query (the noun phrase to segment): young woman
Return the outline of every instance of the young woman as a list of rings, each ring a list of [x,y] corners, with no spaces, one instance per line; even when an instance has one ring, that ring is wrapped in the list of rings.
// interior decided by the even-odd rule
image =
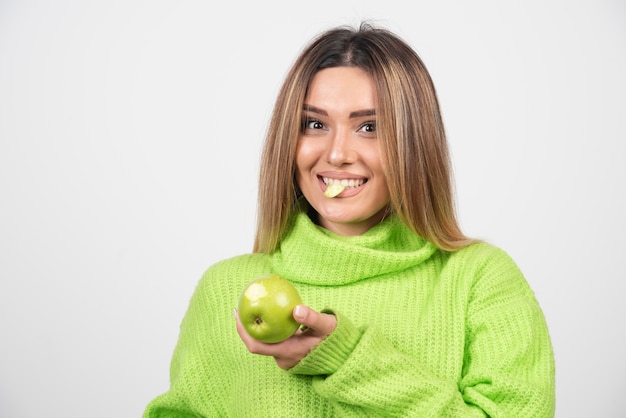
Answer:
[[[297,58],[279,94],[267,136],[260,172],[258,229],[253,252],[214,264],[204,274],[191,300],[171,364],[171,389],[148,404],[144,417],[272,417],[386,416],[409,417],[552,417],[555,408],[553,351],[544,317],[531,289],[512,259],[499,248],[464,237],[455,219],[448,150],[435,90],[425,66],[413,49],[393,33],[363,24],[357,29],[338,27],[318,35]],[[294,283],[305,303],[294,308],[294,319],[304,326],[294,336],[280,343],[264,344],[247,335],[233,309],[243,288],[253,278],[273,272]],[[334,198],[324,194],[328,187],[337,188]]]

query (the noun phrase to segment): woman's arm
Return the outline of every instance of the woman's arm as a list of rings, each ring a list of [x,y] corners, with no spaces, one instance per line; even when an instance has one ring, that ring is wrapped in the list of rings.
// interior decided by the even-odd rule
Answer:
[[[301,348],[299,356],[309,353],[292,367],[287,367],[292,374],[313,376],[312,388],[322,397],[332,402],[340,415],[463,417],[554,417],[554,369],[552,348],[546,324],[541,310],[521,273],[508,257],[498,253],[497,257],[490,258],[472,273],[476,276],[466,299],[465,347],[463,359],[449,357],[456,354],[440,353],[441,361],[462,362],[463,367],[455,378],[443,378],[432,372],[417,358],[391,343],[379,328],[372,326],[356,326],[339,312],[309,313],[312,318],[327,318],[329,313],[337,319],[333,329],[326,337]],[[287,346],[274,346],[261,353],[279,358],[288,356],[282,349]],[[290,366],[297,356],[290,359]]]
[[[480,335],[469,341],[465,360],[466,372],[456,381],[439,378],[431,373],[416,359],[406,355],[389,343],[377,328],[357,328],[338,313],[336,330],[296,366],[290,369],[290,373],[314,375],[313,388],[322,396],[335,402],[336,408],[344,414],[374,414],[378,416],[417,417],[552,417],[554,413],[553,386],[549,370],[533,370],[538,367],[549,367],[549,361],[537,361],[536,354],[545,351],[545,341],[542,336],[541,321],[529,312],[523,320],[517,317],[516,321],[532,328],[539,327],[534,337],[520,338],[515,329],[507,330],[498,325],[499,320],[482,322]],[[509,353],[495,358],[487,351],[494,341],[510,345]]]

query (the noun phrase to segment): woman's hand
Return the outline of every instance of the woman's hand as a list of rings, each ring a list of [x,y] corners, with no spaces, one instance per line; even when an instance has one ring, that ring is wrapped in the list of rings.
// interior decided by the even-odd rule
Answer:
[[[237,311],[235,311],[235,316],[238,334],[250,352],[254,354],[264,355],[273,357],[279,367],[286,370],[294,366],[325,338],[333,331],[336,325],[336,316],[329,314],[320,313],[304,305],[299,305],[294,308],[293,315],[294,319],[299,323],[304,326],[304,329],[300,329],[292,336],[286,340],[278,343],[269,344],[258,341],[251,337],[244,329],[239,319]]]

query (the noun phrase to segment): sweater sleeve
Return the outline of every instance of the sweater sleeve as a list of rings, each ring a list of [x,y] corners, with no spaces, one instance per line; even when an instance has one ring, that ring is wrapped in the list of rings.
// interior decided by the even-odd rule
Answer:
[[[337,326],[334,332],[289,372],[296,374],[312,375],[313,388],[321,396],[333,401],[340,416],[367,415],[405,417],[534,417],[541,418],[554,417],[554,382],[553,353],[542,312],[521,274],[507,257],[500,256],[496,262],[487,263],[480,271],[470,293],[467,309],[465,354],[463,361],[463,374],[456,379],[444,379],[431,373],[420,363],[420,359],[408,356],[398,347],[394,347],[377,327],[357,327],[339,312],[327,311],[337,315]]]
[[[209,299],[211,293],[205,292],[199,286],[194,293],[180,327],[180,331],[177,344],[173,354],[170,366],[170,387],[168,391],[160,395],[151,401],[144,410],[143,418],[189,418],[203,416],[219,416],[216,399],[211,399],[218,395],[212,388],[218,386],[214,381],[216,374],[208,372],[211,368],[208,361],[211,357],[212,345],[203,343],[200,337],[207,326],[206,322],[214,316],[205,310],[204,306],[210,306],[216,302]]]
[[[151,401],[144,410],[143,418],[169,418],[214,417],[226,415],[234,392],[234,369],[238,370],[238,360],[239,338],[236,333],[232,311],[233,296],[237,294],[249,277],[254,277],[267,268],[260,256],[243,256],[220,262],[207,269],[196,286],[180,325],[178,340],[170,364],[170,386],[168,390]],[[235,365],[224,371],[225,364]]]

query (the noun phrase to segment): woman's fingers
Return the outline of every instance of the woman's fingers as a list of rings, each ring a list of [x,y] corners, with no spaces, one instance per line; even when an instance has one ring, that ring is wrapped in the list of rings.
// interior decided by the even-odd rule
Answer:
[[[336,325],[336,319],[333,315],[320,313],[304,305],[298,305],[294,310],[293,314],[296,321],[304,326],[305,330],[301,330],[286,340],[278,343],[269,344],[258,341],[253,338],[247,333],[243,327],[236,311],[234,313],[236,321],[237,332],[249,351],[254,354],[272,356],[280,368],[287,369],[293,367],[329,334],[332,332]]]
[[[299,305],[294,308],[293,315],[295,320],[302,325],[306,327],[306,330],[325,337],[333,331],[336,325],[336,319],[334,315],[320,313],[304,305]]]

